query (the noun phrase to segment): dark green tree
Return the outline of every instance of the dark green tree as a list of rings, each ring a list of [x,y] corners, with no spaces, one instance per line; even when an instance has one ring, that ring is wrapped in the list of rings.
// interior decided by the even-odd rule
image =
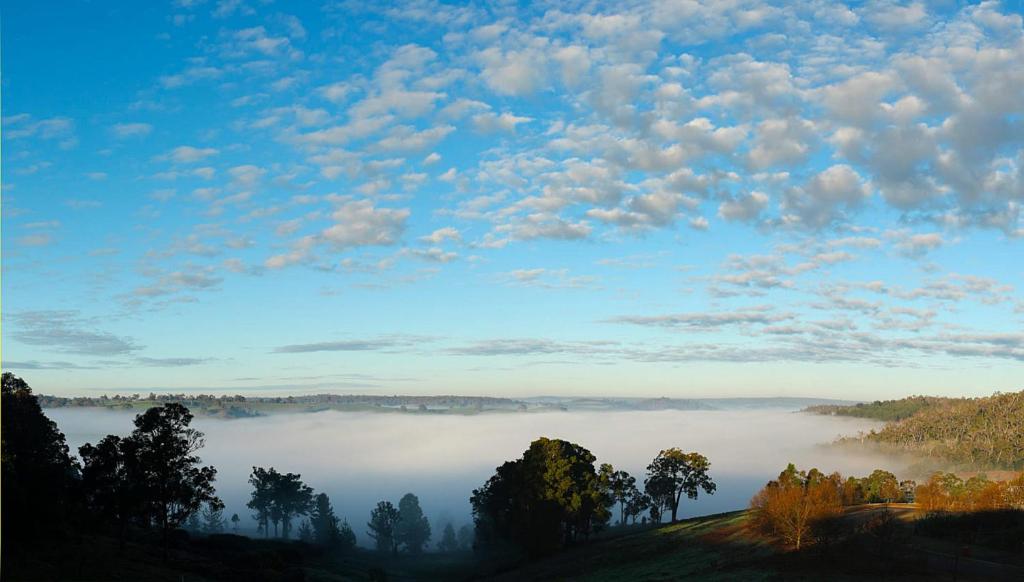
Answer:
[[[608,521],[607,494],[594,466],[595,457],[586,449],[564,440],[541,438],[533,442],[520,459],[504,463],[480,489],[474,490],[471,500],[476,528],[476,540],[484,546],[503,541],[524,549],[532,555],[547,553],[585,537]]]
[[[645,482],[645,490],[655,503],[671,511],[671,521],[676,522],[678,508],[682,495],[686,494],[690,499],[697,499],[699,490],[703,489],[707,494],[712,495],[717,487],[708,474],[710,463],[706,457],[695,452],[683,453],[678,447],[665,450],[662,450],[647,468],[648,476]]]
[[[399,511],[390,501],[382,501],[371,511],[371,520],[367,523],[369,536],[375,540],[377,551],[398,554],[398,543],[395,536],[395,531],[399,518]]]
[[[420,554],[431,537],[431,529],[428,521],[420,507],[418,497],[411,493],[406,493],[399,502],[399,518],[395,530],[396,542],[404,547],[411,554]]]

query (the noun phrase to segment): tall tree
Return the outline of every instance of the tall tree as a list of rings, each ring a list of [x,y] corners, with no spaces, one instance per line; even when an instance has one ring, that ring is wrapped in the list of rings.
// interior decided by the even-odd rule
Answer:
[[[6,532],[17,532],[17,535],[5,536],[4,553],[24,540],[33,540],[48,528],[66,518],[71,512],[69,490],[79,469],[69,453],[65,438],[55,423],[44,415],[36,397],[27,383],[12,373],[2,373],[2,402],[0,406],[0,423],[2,470],[2,513],[2,529]]]
[[[335,514],[328,497],[324,492],[314,496],[310,519],[314,541],[323,546],[330,548],[336,548],[341,544],[339,524],[339,519]]]
[[[706,457],[695,452],[685,453],[677,448],[666,449],[662,450],[647,468],[648,476],[644,487],[653,499],[662,503],[663,507],[670,510],[672,523],[677,521],[678,506],[684,493],[691,499],[697,499],[700,489],[711,495],[715,493],[716,485],[708,474],[710,463]]]
[[[240,519],[237,513],[233,513],[230,520],[232,524],[232,531],[237,534],[239,530],[239,525]]]
[[[375,541],[377,551],[397,554],[398,548],[398,543],[395,536],[395,531],[399,518],[399,511],[390,501],[380,501],[371,513],[371,518],[367,525],[369,529],[368,533]]]
[[[187,408],[177,403],[169,403],[151,408],[135,419],[135,429],[126,440],[134,451],[140,472],[135,477],[142,486],[154,522],[162,531],[165,542],[169,531],[176,528],[191,515],[197,512],[203,503],[222,509],[224,505],[215,494],[213,484],[216,474],[216,468],[199,466],[201,459],[194,453],[204,446],[203,433],[189,426],[193,417]]]
[[[281,523],[282,538],[288,539],[291,527],[291,520],[297,516],[304,516],[308,514],[312,505],[313,489],[302,482],[300,474],[287,473],[281,475],[276,481],[273,491],[273,501],[274,503],[271,518],[277,517]]]
[[[274,468],[266,469],[254,466],[248,482],[253,486],[250,500],[246,506],[254,511],[253,517],[257,522],[258,526],[263,532],[265,537],[269,537],[269,524],[274,501],[273,496],[274,487],[279,475]],[[275,526],[275,538],[276,536],[276,524]]]
[[[431,535],[431,529],[428,521],[420,507],[418,497],[411,493],[407,493],[399,500],[399,517],[395,532],[396,542],[404,546],[407,551],[412,554],[421,554]]]

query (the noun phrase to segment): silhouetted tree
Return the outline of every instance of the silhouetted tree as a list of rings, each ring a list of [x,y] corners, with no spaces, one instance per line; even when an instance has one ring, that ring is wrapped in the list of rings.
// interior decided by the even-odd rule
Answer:
[[[459,546],[454,527],[450,521],[444,527],[441,540],[438,543],[437,547],[439,552],[453,552],[458,550]]]
[[[459,548],[465,551],[473,548],[474,534],[473,528],[469,524],[465,524],[459,527],[457,535]]]
[[[431,530],[428,520],[423,514],[416,495],[408,493],[401,498],[399,505],[399,518],[395,530],[396,543],[402,545],[412,554],[420,554],[431,536]]]
[[[232,526],[232,530],[237,534],[239,530],[239,525],[240,519],[237,513],[233,513],[230,519]]]
[[[272,467],[268,470],[260,467],[254,467],[248,482],[253,486],[250,500],[246,506],[254,511],[253,517],[257,522],[258,526],[263,532],[265,537],[269,537],[269,524],[273,502],[273,488],[279,474]],[[277,528],[275,523],[275,538]]]
[[[110,512],[109,495],[125,494],[127,501],[116,510],[130,512],[126,517],[141,525],[159,527],[166,548],[167,534],[196,514],[204,503],[221,510],[224,505],[215,494],[214,484],[216,468],[199,466],[201,459],[194,453],[204,446],[203,434],[189,426],[193,417],[187,408],[177,403],[169,403],[159,407],[153,407],[136,417],[134,431],[123,439],[108,436],[97,446],[86,444],[80,449],[84,462],[83,477],[87,498],[99,502],[99,507]]]
[[[276,482],[273,491],[274,506],[272,512],[272,518],[276,516],[281,520],[282,537],[288,539],[291,527],[291,521],[293,517],[307,515],[311,509],[313,492],[312,488],[302,483],[300,474],[288,473],[280,476]]]
[[[255,511],[254,517],[263,528],[265,535],[269,535],[268,522],[274,524],[274,537],[278,536],[279,524],[281,537],[288,539],[291,527],[291,521],[294,517],[308,514],[311,508],[313,492],[312,488],[302,483],[300,475],[292,473],[281,474],[273,468],[267,469],[254,467],[249,479],[254,488],[247,506]]]
[[[10,372],[2,373],[2,402],[0,406],[0,422],[2,470],[2,526],[2,530],[9,534],[4,536],[4,555],[22,540],[29,541],[44,533],[53,535],[54,525],[63,522],[72,512],[70,490],[79,469],[71,457],[65,438],[55,423],[44,415],[36,397],[26,382]]]
[[[397,554],[398,548],[398,543],[395,536],[395,531],[399,518],[399,511],[390,501],[381,501],[371,513],[371,518],[367,525],[369,536],[375,540],[377,550],[381,552],[389,552]]]
[[[300,524],[298,531],[298,539],[306,543],[313,543],[315,539],[313,529],[310,524],[308,520],[303,520]]]
[[[338,547],[342,550],[347,551],[356,546],[356,537],[347,519],[343,519],[340,524],[338,533],[339,539]]]
[[[323,493],[314,496],[310,520],[313,531],[314,541],[319,544],[329,548],[339,548],[342,542],[340,534],[339,519],[335,514],[328,496]]]
[[[207,504],[203,511],[203,531],[208,534],[216,534],[223,533],[224,529],[223,511],[222,506],[218,507],[214,505]]]
[[[671,512],[671,521],[676,522],[678,508],[681,498],[684,493],[691,499],[697,499],[700,488],[710,495],[715,493],[716,486],[708,474],[710,464],[707,458],[695,452],[683,453],[678,447],[662,450],[647,468],[648,476],[645,482],[645,489],[655,503],[659,503]]]

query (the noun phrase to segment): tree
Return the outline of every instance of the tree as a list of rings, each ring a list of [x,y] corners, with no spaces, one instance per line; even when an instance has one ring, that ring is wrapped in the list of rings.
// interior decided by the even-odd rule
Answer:
[[[216,534],[223,533],[224,529],[223,510],[223,506],[219,507],[208,503],[203,510],[203,531],[208,534]]]
[[[596,528],[607,522],[609,515],[606,504],[606,491],[594,467],[595,458],[587,449],[564,440],[541,438],[533,442],[520,459],[503,463],[481,488],[474,490],[470,500],[473,510],[477,544],[484,546],[498,542],[512,543],[533,555],[546,553],[586,537]]]
[[[271,514],[271,518],[277,517],[281,523],[282,538],[288,539],[291,527],[291,521],[293,517],[307,515],[312,505],[313,489],[302,482],[299,474],[287,473],[280,476],[274,484],[272,499],[273,499],[273,508]]]
[[[676,522],[678,508],[681,498],[684,493],[691,499],[697,499],[700,488],[710,495],[715,493],[716,486],[708,474],[710,463],[706,457],[695,452],[683,453],[678,447],[662,450],[647,468],[648,476],[645,482],[645,489],[654,502],[671,511],[671,521]]]
[[[335,514],[328,497],[324,492],[314,496],[310,520],[313,532],[313,538],[316,543],[329,548],[337,548],[341,543],[341,539],[338,518]]]
[[[179,527],[205,504],[222,510],[223,504],[217,496],[213,485],[216,475],[216,468],[200,465],[201,459],[194,453],[204,446],[203,433],[190,427],[193,416],[185,406],[177,403],[167,403],[159,407],[153,407],[136,417],[134,431],[127,438],[106,437],[97,448],[87,443],[80,450],[84,460],[83,475],[88,475],[87,484],[98,486],[98,490],[87,491],[87,498],[104,499],[111,491],[104,488],[112,484],[128,497],[127,516],[141,525],[159,527],[166,550],[168,532]]]
[[[459,549],[466,551],[473,549],[474,535],[473,528],[467,524],[463,524],[459,529],[457,534]]]
[[[880,469],[876,469],[867,477],[862,480],[864,494],[868,502],[876,503],[881,502],[890,502],[901,498],[901,493],[898,480],[893,473]]]
[[[444,527],[441,540],[438,543],[437,547],[439,552],[456,552],[459,548],[459,544],[457,539],[455,530],[451,522],[448,522]]]
[[[343,520],[339,526],[338,535],[339,539],[338,548],[345,551],[355,547],[356,543],[356,537],[352,529],[347,520]]]
[[[380,501],[371,513],[371,518],[367,525],[369,536],[375,540],[377,550],[381,552],[389,552],[397,554],[398,548],[398,543],[395,536],[395,531],[399,518],[399,511],[390,501]]]
[[[401,498],[399,505],[399,518],[395,530],[395,541],[399,544],[404,545],[406,550],[413,554],[420,554],[431,536],[431,530],[428,520],[423,514],[416,495],[408,493]]]
[[[635,525],[637,518],[645,511],[652,507],[652,499],[645,493],[641,492],[634,486],[631,490],[630,495],[626,502],[626,516],[631,519],[631,523]]]
[[[253,485],[250,501],[246,505],[255,512],[253,516],[262,527],[265,535],[269,535],[269,522],[274,524],[274,537],[278,536],[278,527],[280,524],[280,533],[286,540],[289,536],[292,519],[297,516],[307,515],[311,509],[313,492],[312,488],[302,483],[300,475],[292,473],[282,474],[272,467],[268,469],[254,467],[248,482]]]
[[[813,468],[810,472],[799,471],[790,463],[777,480],[770,482],[751,499],[755,525],[766,533],[777,536],[797,549],[814,539],[814,531],[816,527],[842,512],[841,478],[837,473],[826,477]]]
[[[314,543],[314,533],[312,528],[308,520],[303,520],[300,524],[298,532],[298,539],[303,542],[308,543]]]
[[[79,468],[70,455],[65,437],[54,422],[45,416],[36,397],[25,381],[11,373],[5,371],[2,375],[2,398],[0,405],[0,431],[2,442],[0,446],[2,493],[2,523],[0,527],[4,532],[18,532],[5,537],[4,552],[21,541],[33,540],[55,524],[65,520],[72,511],[69,492]]]
[[[620,470],[608,472],[608,485],[613,501],[619,505],[620,513],[619,525],[625,524],[626,518],[630,515],[627,511],[627,504],[638,495],[639,492],[636,486],[636,479],[627,472]],[[611,465],[602,465],[602,469],[606,466],[611,470]]]
[[[237,513],[233,513],[230,519],[232,526],[232,530],[237,534],[239,530],[239,525],[240,519]]]
[[[253,517],[257,522],[258,526],[264,533],[265,538],[269,536],[269,524],[273,502],[273,491],[274,485],[279,475],[275,469],[271,468],[269,470],[253,466],[253,470],[249,478],[249,482],[253,487],[250,500],[246,506],[254,511]],[[275,525],[275,538],[276,536],[276,523]]]

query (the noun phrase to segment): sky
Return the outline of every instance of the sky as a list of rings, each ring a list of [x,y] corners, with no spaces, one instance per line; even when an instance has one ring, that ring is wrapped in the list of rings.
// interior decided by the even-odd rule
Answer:
[[[250,394],[341,393],[720,397],[776,395],[871,399],[919,394],[980,395],[1024,388],[1024,28],[1021,2],[821,2],[709,1],[452,4],[421,0],[395,3],[178,0],[171,2],[4,2],[2,8],[2,365],[43,393],[71,395],[160,390]]]

